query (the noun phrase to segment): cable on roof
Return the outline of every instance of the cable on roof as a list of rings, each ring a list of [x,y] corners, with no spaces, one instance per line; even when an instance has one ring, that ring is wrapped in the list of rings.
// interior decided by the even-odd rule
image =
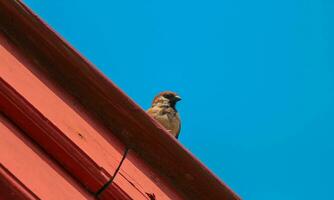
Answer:
[[[97,197],[110,186],[115,178],[123,163],[127,155],[129,150],[131,149],[127,147],[126,147],[125,151],[121,160],[113,175],[110,180],[103,185],[95,194],[95,197]]]

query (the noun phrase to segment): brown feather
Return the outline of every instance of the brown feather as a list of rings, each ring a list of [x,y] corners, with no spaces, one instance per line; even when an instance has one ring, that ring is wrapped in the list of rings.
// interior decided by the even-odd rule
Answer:
[[[174,137],[178,138],[180,132],[181,124],[180,118],[178,113],[175,108],[175,106],[177,99],[174,103],[172,99],[178,96],[175,93],[171,92],[164,92],[162,93],[161,93],[155,97],[152,103],[152,108],[148,109],[147,113],[156,120],[170,132]]]

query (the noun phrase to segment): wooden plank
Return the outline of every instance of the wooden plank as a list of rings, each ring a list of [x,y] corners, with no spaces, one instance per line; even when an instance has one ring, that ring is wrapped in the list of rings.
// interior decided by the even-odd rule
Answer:
[[[39,198],[34,194],[18,180],[17,180],[15,176],[10,173],[5,167],[0,164],[0,199],[3,200],[38,200]]]
[[[116,184],[113,184],[109,187],[98,196],[96,198],[100,200],[137,200],[130,197],[129,195],[132,195],[133,197],[133,194],[129,194],[127,193],[123,190]]]
[[[180,196],[176,191],[171,188],[173,188],[168,182],[165,177],[161,177],[155,170],[142,160],[138,156],[134,151],[130,151],[120,169],[120,170],[115,179],[115,184],[119,185],[125,192],[131,189],[135,189],[139,192],[146,198],[143,199],[147,199],[154,198],[160,200],[180,200],[186,198]],[[137,199],[136,197],[132,199]]]
[[[59,90],[46,80],[31,72],[29,69],[33,68],[31,64],[11,46],[9,42],[0,34],[0,110],[5,112],[24,129],[28,129],[27,134],[41,145],[49,153],[62,164],[87,187],[92,192],[96,192],[104,183],[108,181],[118,166],[125,148],[122,144],[105,129],[99,126],[85,113]]]
[[[116,200],[120,199],[151,200],[178,200],[185,199],[185,197],[181,197],[176,191],[172,190],[173,187],[170,186],[166,180],[166,179],[160,176],[149,166],[145,163],[137,156],[135,152],[129,151],[126,156],[118,172],[113,180],[112,184],[101,193],[98,198],[102,200],[109,200],[111,196]],[[105,195],[111,193],[115,194],[113,195]],[[114,196],[117,194],[117,197]]]
[[[80,188],[78,184],[49,159],[41,150],[34,145],[26,138],[24,136],[22,132],[2,115],[0,115],[0,155],[1,165],[7,169],[18,180],[27,188],[31,191],[32,195],[40,199],[51,200],[67,199],[86,200],[93,200],[93,197],[81,188]]]
[[[126,199],[131,200],[129,199],[138,200],[146,200],[148,199],[147,196],[131,184],[125,178],[120,176],[120,174],[117,174],[115,178],[113,183],[110,186],[105,192],[99,196],[99,199],[104,200],[109,200],[109,196],[105,195],[104,193],[111,193],[116,191],[120,194],[126,194],[126,196],[124,197],[118,198],[121,200]]]

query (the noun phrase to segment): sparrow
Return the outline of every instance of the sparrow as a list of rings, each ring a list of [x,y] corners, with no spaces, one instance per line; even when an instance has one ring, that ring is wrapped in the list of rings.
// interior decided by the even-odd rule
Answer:
[[[176,138],[178,138],[180,132],[181,124],[180,118],[175,106],[177,102],[181,100],[181,99],[182,98],[175,93],[170,91],[166,91],[158,94],[153,100],[152,105],[147,111],[148,114],[156,120],[164,127]]]

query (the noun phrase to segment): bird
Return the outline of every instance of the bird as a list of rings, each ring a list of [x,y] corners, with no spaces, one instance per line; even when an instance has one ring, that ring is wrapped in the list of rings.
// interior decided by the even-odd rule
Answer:
[[[181,97],[176,94],[175,92],[169,91],[165,91],[160,93],[154,98],[151,106],[147,111],[148,114],[157,121],[165,128],[177,139],[178,139],[181,127],[181,122],[178,111],[176,109],[176,103],[181,100]]]

